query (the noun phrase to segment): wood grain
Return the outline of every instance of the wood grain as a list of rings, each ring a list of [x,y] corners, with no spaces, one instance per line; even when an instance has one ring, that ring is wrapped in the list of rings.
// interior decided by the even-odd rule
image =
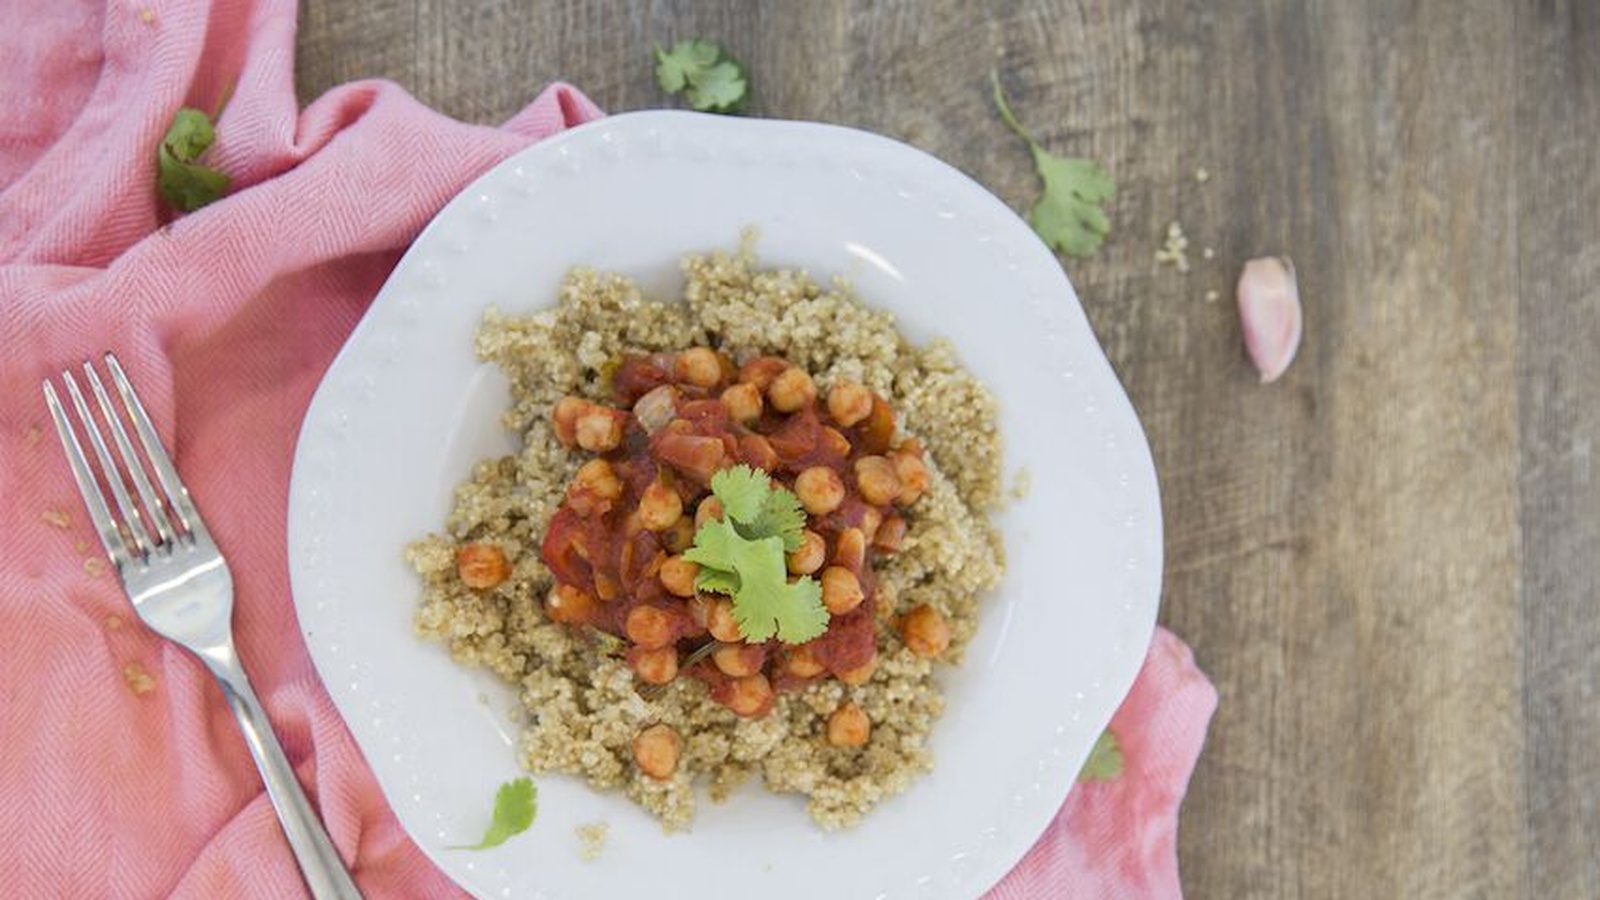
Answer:
[[[1593,458],[1600,433],[1600,173],[1596,166],[1600,113],[1600,6],[1576,0],[1542,4],[1518,17],[1517,121],[1515,125],[1518,207],[1521,443],[1520,466],[1525,704],[1527,722],[1526,791],[1530,813],[1529,868],[1534,896],[1600,896],[1600,601],[1600,470]]]
[[[306,0],[297,69],[303,101],[355,77],[390,77],[449,115],[489,124],[509,117],[551,79],[570,80],[611,111],[670,105],[652,83],[650,47],[688,36],[715,38],[750,65],[753,115],[844,122],[899,137],[949,160],[1022,209],[1038,191],[1023,148],[994,119],[985,79],[998,68],[1018,112],[1054,151],[1099,159],[1119,181],[1114,234],[1098,258],[1066,265],[1103,343],[1142,416],[1160,469],[1168,534],[1163,620],[1191,643],[1222,699],[1184,809],[1179,847],[1189,897],[1597,897],[1600,893],[1600,499],[1593,458],[1600,420],[1600,8],[1586,0],[1340,0],[996,2],[698,2],[383,0],[359,4]],[[1279,384],[1261,387],[1241,354],[1231,285],[1243,260],[1266,252],[1291,254],[1301,276],[1308,328],[1299,359]],[[1194,270],[1184,275],[1151,259],[1171,221],[1188,233]]]

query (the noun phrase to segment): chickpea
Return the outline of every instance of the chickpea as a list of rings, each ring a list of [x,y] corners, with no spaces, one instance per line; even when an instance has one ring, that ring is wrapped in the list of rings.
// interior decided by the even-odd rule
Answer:
[[[696,529],[711,521],[721,521],[724,515],[724,509],[722,501],[714,496],[706,496],[697,506],[694,518]]]
[[[811,403],[816,397],[816,388],[811,376],[801,369],[791,366],[773,379],[767,390],[767,395],[773,406],[778,412],[789,413],[796,412]]]
[[[871,391],[860,384],[849,382],[838,382],[830,391],[827,398],[828,411],[833,420],[843,427],[850,427],[865,419],[871,411],[872,405]]]
[[[671,615],[662,609],[647,605],[638,605],[629,611],[624,622],[624,632],[628,638],[640,647],[647,650],[662,648],[672,643],[676,636]]]
[[[591,620],[596,609],[596,599],[575,586],[558,583],[547,596],[544,605],[546,616],[552,621],[564,624],[583,624]]]
[[[872,505],[881,506],[893,503],[903,489],[893,463],[886,457],[874,455],[858,458],[854,465],[857,486],[863,499]]]
[[[802,531],[801,546],[787,555],[786,561],[787,569],[792,575],[808,575],[817,571],[825,561],[826,551],[825,541],[819,534],[809,529]]]
[[[826,668],[816,657],[812,648],[808,643],[788,650],[785,662],[785,668],[788,673],[796,677],[805,678],[817,677],[825,672]]]
[[[638,511],[643,527],[652,531],[662,531],[671,527],[681,518],[683,510],[683,502],[676,490],[657,480],[646,487],[639,500]]]
[[[623,484],[608,461],[599,458],[590,460],[580,467],[574,477],[573,486],[588,491],[608,500],[615,500],[621,497],[623,492]]]
[[[552,423],[558,440],[564,445],[570,447],[576,444],[576,423],[579,417],[590,409],[593,405],[590,401],[574,396],[566,396],[556,403],[552,410]]]
[[[631,654],[630,661],[635,672],[645,683],[656,685],[664,685],[676,678],[679,668],[678,651],[671,645],[650,650],[644,650]]]
[[[789,367],[787,361],[774,357],[757,357],[746,362],[739,370],[739,381],[753,383],[759,390],[765,392],[775,378]]]
[[[568,503],[581,515],[588,515],[601,510],[605,506],[621,498],[624,487],[609,462],[603,459],[593,459],[581,466],[567,489]]]
[[[832,615],[841,615],[854,609],[865,599],[862,587],[856,574],[850,570],[841,566],[831,566],[823,571],[821,578],[822,602]]]
[[[843,501],[845,494],[844,484],[836,472],[824,466],[814,466],[801,472],[795,481],[794,490],[803,507],[812,515],[824,515],[838,508]]]
[[[856,528],[848,528],[841,532],[836,540],[833,562],[835,567],[841,567],[852,573],[859,573],[863,570],[865,561],[866,541],[863,531]]]
[[[496,587],[508,579],[511,573],[511,567],[503,550],[497,545],[486,542],[474,542],[463,545],[456,554],[456,564],[458,576],[467,587],[477,590],[487,590]]]
[[[900,623],[903,641],[916,655],[926,658],[937,657],[948,648],[951,638],[951,630],[944,616],[932,606],[923,603],[905,614]]]
[[[743,635],[739,628],[734,614],[731,600],[719,598],[712,603],[708,611],[706,626],[711,635],[719,641],[730,643],[742,641]]]
[[[867,744],[871,730],[871,722],[864,711],[853,702],[846,701],[831,714],[826,724],[826,739],[831,746],[858,748]]]
[[[729,694],[725,705],[737,715],[749,718],[758,717],[770,711],[775,696],[768,680],[763,674],[753,674],[733,679],[729,684]]]
[[[692,545],[695,532],[695,526],[693,520],[686,516],[681,516],[675,524],[663,533],[664,544],[669,551],[675,553],[681,553]]]
[[[906,521],[900,515],[890,515],[882,524],[877,531],[872,542],[874,548],[886,553],[895,553],[901,549],[907,529]]]
[[[646,776],[658,780],[667,780],[675,773],[681,753],[681,738],[672,727],[663,723],[658,723],[641,730],[635,737],[632,744],[633,757],[638,767]]]
[[[742,423],[748,423],[758,419],[762,411],[762,391],[752,383],[744,382],[732,386],[723,391],[720,398],[733,420]]]
[[[712,388],[720,382],[722,377],[722,367],[716,352],[708,348],[695,347],[678,354],[674,366],[675,375],[678,380],[702,388]]]
[[[731,677],[744,677],[760,672],[764,661],[764,652],[761,647],[742,643],[725,643],[717,647],[711,654],[712,659],[717,668]]]
[[[857,686],[867,683],[871,678],[875,670],[877,662],[876,654],[868,661],[853,669],[837,673],[836,676],[841,683],[850,686]]]
[[[686,598],[695,597],[695,582],[701,567],[696,563],[678,556],[670,556],[662,563],[658,574],[664,588],[673,595]]]
[[[621,444],[626,413],[592,404],[576,420],[574,430],[576,441],[580,448],[593,452],[606,452],[614,449]]]
[[[929,485],[929,475],[926,465],[918,454],[902,449],[890,457],[900,484],[900,491],[896,500],[901,505],[908,506],[916,502]]]

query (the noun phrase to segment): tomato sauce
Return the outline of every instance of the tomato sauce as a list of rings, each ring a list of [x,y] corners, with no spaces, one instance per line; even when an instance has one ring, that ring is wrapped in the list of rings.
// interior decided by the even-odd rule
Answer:
[[[825,565],[844,565],[859,577],[863,598],[857,607],[833,616],[825,633],[804,645],[823,673],[799,675],[784,666],[786,645],[774,639],[761,646],[759,656],[743,655],[741,665],[754,658],[776,691],[794,690],[820,677],[858,673],[874,662],[877,640],[877,581],[870,562],[874,552],[891,552],[904,532],[905,519],[894,503],[875,506],[865,501],[856,483],[854,462],[865,456],[889,452],[895,433],[894,413],[885,399],[873,393],[870,413],[847,426],[830,418],[827,406],[814,396],[790,413],[763,402],[760,415],[738,422],[720,395],[739,378],[769,394],[773,380],[790,366],[776,357],[759,357],[738,370],[720,353],[713,377],[686,378],[676,353],[625,356],[611,376],[615,410],[583,401],[558,405],[556,415],[625,414],[620,438],[596,454],[609,466],[586,481],[583,473],[569,485],[567,499],[551,518],[541,545],[541,557],[560,584],[575,588],[593,599],[577,621],[628,641],[629,612],[645,604],[666,614],[648,619],[669,629],[668,638],[683,659],[711,641],[701,604],[669,592],[660,575],[663,562],[687,549],[698,507],[708,497],[711,475],[739,462],[768,472],[775,484],[793,488],[796,475],[809,468],[824,467],[837,473],[845,488],[844,499],[828,513],[808,517],[807,528],[819,535],[828,550]],[[714,699],[729,704],[737,682],[705,653],[678,673],[705,681]],[[856,557],[840,558],[840,535],[852,528],[864,532],[866,544]],[[640,505],[655,484],[653,520],[673,523],[651,531]],[[556,421],[556,434],[585,439],[583,423]],[[874,546],[873,538],[891,520],[890,543]],[[909,442],[900,450],[921,456],[920,448]]]

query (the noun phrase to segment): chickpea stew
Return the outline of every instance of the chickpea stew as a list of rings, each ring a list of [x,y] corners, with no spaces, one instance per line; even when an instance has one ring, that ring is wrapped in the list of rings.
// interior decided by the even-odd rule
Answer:
[[[842,285],[826,290],[799,272],[759,269],[749,253],[688,258],[684,303],[647,301],[627,280],[580,269],[571,272],[556,307],[521,319],[489,312],[479,331],[477,352],[509,375],[514,400],[503,421],[523,438],[519,454],[480,462],[458,492],[444,530],[407,548],[424,586],[415,624],[420,635],[446,642],[458,662],[487,667],[519,688],[525,719],[519,756],[530,771],[576,773],[598,788],[620,788],[673,829],[689,825],[696,779],[708,782],[715,800],[755,774],[772,790],[805,794],[812,817],[825,828],[847,827],[933,765],[927,739],[943,707],[935,665],[957,663],[975,627],[979,600],[1003,572],[1000,538],[987,516],[1001,495],[995,402],[942,342],[916,348],[899,336],[889,315],[860,306]]]

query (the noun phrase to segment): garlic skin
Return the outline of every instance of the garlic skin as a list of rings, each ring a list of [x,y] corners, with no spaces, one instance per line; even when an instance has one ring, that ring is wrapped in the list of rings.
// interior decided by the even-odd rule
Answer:
[[[1263,257],[1248,261],[1242,270],[1236,293],[1240,321],[1246,352],[1260,375],[1261,384],[1270,383],[1282,375],[1295,357],[1302,335],[1302,308],[1293,263],[1286,257]]]

